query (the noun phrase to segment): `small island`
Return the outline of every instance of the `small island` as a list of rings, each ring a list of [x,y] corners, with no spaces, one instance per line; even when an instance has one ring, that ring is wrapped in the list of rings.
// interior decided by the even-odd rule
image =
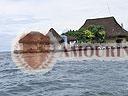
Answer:
[[[65,48],[70,48],[74,47],[76,48],[80,48],[81,45],[85,47],[91,46],[91,47],[96,44],[98,46],[108,48],[107,44],[112,43],[116,44],[110,47],[121,47],[120,45],[123,43],[127,43],[128,41],[128,33],[123,27],[123,25],[119,25],[114,17],[105,17],[105,18],[87,19],[82,27],[81,27],[77,30],[70,30],[60,35],[52,28],[50,29],[46,35],[43,35],[42,33],[34,31],[32,31],[22,38],[20,38],[19,42],[20,50],[14,50],[14,53],[36,53],[53,51],[55,50],[58,51],[60,50],[64,52]],[[106,44],[105,46],[101,44]],[[51,48],[50,46],[52,46],[52,50]]]

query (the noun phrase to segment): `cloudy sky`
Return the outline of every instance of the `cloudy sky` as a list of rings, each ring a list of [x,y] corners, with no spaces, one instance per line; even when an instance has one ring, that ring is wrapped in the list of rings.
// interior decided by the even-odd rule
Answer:
[[[114,16],[120,24],[122,23],[124,24],[124,28],[128,30],[128,11],[127,13],[128,5],[128,0],[0,0],[0,51],[5,51],[10,50],[12,41],[17,35],[27,31],[35,30],[39,31],[43,33],[47,33],[48,30],[52,27],[59,33],[65,32],[66,30],[73,29],[77,29],[82,25],[83,25],[86,19],[103,17]]]

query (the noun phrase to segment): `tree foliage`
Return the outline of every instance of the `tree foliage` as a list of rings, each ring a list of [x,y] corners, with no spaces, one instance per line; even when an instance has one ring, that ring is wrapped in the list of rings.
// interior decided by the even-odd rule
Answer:
[[[76,37],[79,43],[101,43],[105,42],[105,33],[106,33],[103,26],[99,25],[91,25],[86,28],[79,28],[81,29],[75,31],[73,30],[69,30],[68,32],[61,34],[63,35]]]

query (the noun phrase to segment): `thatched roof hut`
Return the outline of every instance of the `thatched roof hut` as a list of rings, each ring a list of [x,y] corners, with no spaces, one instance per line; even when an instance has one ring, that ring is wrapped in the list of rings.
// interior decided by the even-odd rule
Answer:
[[[52,44],[53,43],[63,43],[64,41],[62,37],[52,28],[51,28],[46,35],[47,36],[50,38]]]
[[[76,38],[72,36],[67,36],[67,40],[68,42],[73,41],[77,41],[77,38]]]
[[[25,36],[19,40],[19,43],[36,43],[49,44],[50,42],[50,40],[48,36],[46,36],[39,32],[35,31],[32,31]]]
[[[19,40],[19,42],[20,50],[15,50],[15,53],[34,53],[45,52],[49,51],[50,43],[50,38],[47,36],[46,36],[39,32],[33,31],[32,31],[26,35]]]
[[[83,26],[80,28],[86,28],[91,25],[100,25],[104,27],[106,32],[106,38],[121,37],[127,37],[128,36],[128,32],[119,25],[114,17],[107,17],[105,18],[90,19],[87,19]]]

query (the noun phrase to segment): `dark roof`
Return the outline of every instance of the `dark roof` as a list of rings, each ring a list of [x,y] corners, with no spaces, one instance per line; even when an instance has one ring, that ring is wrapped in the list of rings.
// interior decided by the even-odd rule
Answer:
[[[67,36],[68,43],[70,41],[77,41],[77,39],[75,37],[71,36]]]
[[[91,25],[100,25],[104,27],[106,32],[106,37],[111,37],[124,36],[128,36],[128,32],[119,25],[114,17],[106,17],[104,18],[91,19],[87,19],[83,26],[80,28],[86,28]]]
[[[60,43],[64,42],[63,38],[52,28],[51,28],[46,35],[47,36],[49,37],[52,43]]]
[[[35,31],[32,31],[19,40],[19,43],[50,43],[50,41],[49,37],[46,36],[39,32]]]

